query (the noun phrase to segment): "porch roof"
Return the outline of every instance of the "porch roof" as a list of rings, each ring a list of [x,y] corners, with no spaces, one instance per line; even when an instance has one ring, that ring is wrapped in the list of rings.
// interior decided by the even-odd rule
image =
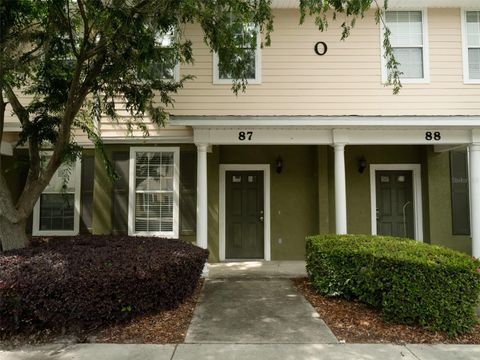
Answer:
[[[480,127],[480,116],[194,116],[170,116],[170,125],[176,125],[196,127],[246,127],[250,126],[259,127],[296,127],[335,128],[425,128],[433,127],[438,128],[473,128]]]

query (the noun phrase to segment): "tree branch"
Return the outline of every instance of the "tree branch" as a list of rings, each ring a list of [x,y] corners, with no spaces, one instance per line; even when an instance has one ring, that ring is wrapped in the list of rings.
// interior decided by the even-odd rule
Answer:
[[[69,1],[67,1],[67,18],[65,19],[67,23],[68,32],[71,46],[72,48],[72,50],[76,58],[80,57],[79,56],[79,55],[76,48],[73,33],[72,28],[72,24],[71,22]]]
[[[9,84],[4,83],[3,88],[6,94],[8,100],[11,105],[14,112],[18,118],[22,126],[27,126],[29,123],[29,116],[28,112],[18,99],[18,98]]]

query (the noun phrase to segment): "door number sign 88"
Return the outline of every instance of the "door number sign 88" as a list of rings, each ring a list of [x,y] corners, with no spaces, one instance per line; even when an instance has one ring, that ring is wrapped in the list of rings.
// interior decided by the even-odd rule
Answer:
[[[441,140],[441,133],[438,131],[433,132],[429,131],[428,130],[425,134],[425,140],[430,141],[435,140],[433,141],[437,141]]]

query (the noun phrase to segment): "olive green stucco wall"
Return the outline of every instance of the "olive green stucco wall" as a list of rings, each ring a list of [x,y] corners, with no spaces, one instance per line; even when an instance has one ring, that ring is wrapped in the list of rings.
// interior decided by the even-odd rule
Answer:
[[[428,161],[429,205],[430,221],[431,225],[430,230],[431,244],[446,246],[470,254],[471,252],[471,240],[469,236],[452,235],[452,218],[450,170],[449,152],[436,153],[429,149],[428,154]]]
[[[329,146],[213,146],[208,155],[208,242],[211,263],[219,260],[219,164],[270,164],[271,230],[271,260],[291,260],[304,258],[304,239],[306,235],[321,233],[335,233],[334,174],[333,149]],[[449,159],[448,153],[434,153],[432,147],[422,146],[345,146],[345,161],[347,184],[347,212],[349,233],[371,234],[370,176],[370,164],[421,164],[422,169],[421,178],[422,184],[424,241],[446,246],[469,253],[471,242],[469,236],[453,236],[451,229],[451,203]],[[95,234],[110,234],[112,230],[112,182],[108,179],[102,159],[97,155],[95,162],[95,182],[93,206],[93,230]],[[129,151],[130,145],[107,145],[106,150],[109,157],[116,151]],[[281,174],[276,174],[275,161],[279,155],[283,159],[284,168]],[[361,156],[367,160],[367,167],[363,173],[358,172],[358,160]],[[194,151],[195,147],[191,144],[180,145],[164,144],[160,146],[180,146],[181,151]],[[195,235],[180,237],[185,240],[195,242]]]
[[[92,230],[93,234],[111,234],[112,230],[112,197],[113,181],[109,178],[102,156],[97,149],[95,156],[95,177],[94,184],[93,207]],[[113,152],[122,151],[129,151],[130,146],[126,145],[107,145],[105,149],[106,154],[111,162]]]

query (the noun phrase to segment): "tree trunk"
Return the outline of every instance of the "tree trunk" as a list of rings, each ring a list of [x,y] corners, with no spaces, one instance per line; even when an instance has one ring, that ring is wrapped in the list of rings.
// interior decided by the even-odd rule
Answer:
[[[4,251],[15,249],[24,248],[30,244],[29,238],[25,232],[26,221],[22,220],[14,223],[10,221],[5,217],[0,215],[0,234],[1,250]]]

